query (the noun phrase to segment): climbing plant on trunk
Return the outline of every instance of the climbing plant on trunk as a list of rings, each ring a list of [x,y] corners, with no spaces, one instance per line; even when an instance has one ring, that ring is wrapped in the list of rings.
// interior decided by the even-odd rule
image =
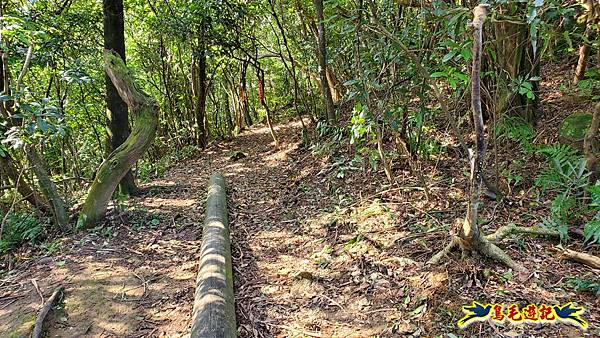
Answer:
[[[77,224],[79,228],[89,227],[104,216],[110,199],[118,184],[127,172],[153,142],[157,128],[159,107],[155,100],[143,92],[135,85],[133,77],[120,57],[112,52],[104,51],[105,70],[121,97],[128,105],[134,118],[132,132],[122,145],[115,149],[101,165],[90,188]]]

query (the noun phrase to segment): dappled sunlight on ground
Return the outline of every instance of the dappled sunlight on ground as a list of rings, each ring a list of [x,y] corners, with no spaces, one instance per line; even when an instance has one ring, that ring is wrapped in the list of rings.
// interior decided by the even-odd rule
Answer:
[[[459,333],[454,324],[461,314],[460,307],[484,296],[500,302],[563,302],[566,298],[588,305],[600,305],[598,299],[565,291],[558,287],[566,274],[577,275],[577,266],[561,261],[550,261],[542,257],[553,244],[543,239],[505,241],[502,245],[512,257],[523,262],[532,273],[528,285],[517,282],[506,268],[480,257],[463,260],[455,253],[440,267],[428,267],[423,264],[448,242],[451,229],[464,214],[467,180],[466,169],[453,158],[439,156],[422,165],[430,198],[401,158],[392,165],[397,181],[393,187],[388,184],[381,170],[336,165],[334,155],[318,156],[300,146],[300,123],[275,126],[281,145],[274,149],[268,127],[260,126],[245,131],[230,142],[212,145],[210,149],[169,169],[165,176],[146,185],[146,194],[129,201],[127,211],[113,208],[104,227],[61,241],[53,256],[31,261],[0,283],[0,291],[15,299],[8,303],[0,303],[0,332],[13,332],[32,323],[41,300],[30,280],[35,277],[44,296],[48,296],[57,285],[66,287],[63,309],[52,314],[50,333],[54,336],[181,337],[188,336],[197,269],[206,185],[209,175],[220,169],[226,178],[231,235],[237,322],[240,337],[307,337],[433,336],[442,332],[459,335],[496,336],[499,328],[488,323],[478,323]],[[481,209],[483,231],[491,231],[508,220],[532,223],[536,220],[515,212],[510,205],[486,200]],[[575,335],[580,332],[568,326],[546,327],[538,329],[540,334]],[[524,334],[527,328],[517,326],[509,328],[515,337]]]

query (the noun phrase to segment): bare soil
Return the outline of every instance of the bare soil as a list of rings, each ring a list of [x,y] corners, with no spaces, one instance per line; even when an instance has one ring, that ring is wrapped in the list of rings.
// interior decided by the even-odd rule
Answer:
[[[27,337],[41,304],[59,284],[65,287],[64,299],[48,320],[48,337],[188,337],[197,266],[206,184],[212,171],[222,170],[227,178],[237,319],[240,337],[441,337],[452,336],[505,337],[600,337],[599,296],[574,290],[569,281],[575,277],[599,282],[599,272],[580,264],[559,259],[552,249],[559,244],[558,239],[518,236],[504,240],[501,246],[514,259],[525,265],[529,273],[518,277],[502,265],[482,257],[461,258],[459,253],[452,253],[441,266],[427,267],[423,264],[448,242],[453,223],[464,215],[467,180],[467,162],[444,151],[421,162],[421,170],[427,178],[430,200],[401,158],[392,164],[398,183],[390,188],[380,170],[374,170],[366,163],[354,162],[342,145],[324,141],[309,150],[301,144],[299,123],[290,123],[276,128],[282,146],[274,150],[267,127],[257,126],[226,143],[213,145],[208,151],[173,166],[162,178],[146,185],[146,195],[133,198],[126,205],[114,206],[102,228],[53,241],[44,252],[22,256],[22,262],[0,281],[0,337]],[[506,151],[519,146],[508,142],[489,145],[491,154],[497,149],[499,166],[508,165],[513,157],[526,158],[522,184],[511,185],[499,175],[498,185],[510,193],[506,201],[484,200],[481,207],[482,231],[489,233],[510,222],[525,226],[537,224],[546,214],[550,196],[535,196],[532,180],[545,163],[542,157]],[[547,304],[575,302],[587,309],[583,317],[591,324],[586,332],[569,325],[498,325],[487,322],[476,323],[461,331],[455,326],[462,313],[460,308],[474,300],[486,303]],[[558,85],[543,85],[543,104],[536,142],[553,142],[560,120],[574,110],[590,107],[551,89]],[[600,254],[599,245],[583,247],[579,238],[562,245],[596,255]],[[231,159],[233,152],[242,152],[246,157]],[[448,135],[438,135],[440,142]]]

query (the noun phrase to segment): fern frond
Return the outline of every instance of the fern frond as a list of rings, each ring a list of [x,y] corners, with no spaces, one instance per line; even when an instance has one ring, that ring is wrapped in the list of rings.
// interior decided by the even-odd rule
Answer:
[[[598,214],[596,218],[596,219],[590,221],[585,224],[584,229],[584,242],[588,244],[599,243],[600,243],[600,220],[598,216]]]

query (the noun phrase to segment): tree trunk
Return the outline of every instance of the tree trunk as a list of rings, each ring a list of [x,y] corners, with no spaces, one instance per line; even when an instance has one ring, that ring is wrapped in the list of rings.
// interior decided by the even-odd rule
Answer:
[[[253,122],[250,115],[249,110],[249,102],[247,94],[247,84],[246,77],[248,65],[248,61],[244,61],[241,66],[240,79],[240,96],[239,94],[240,105],[242,112],[244,120],[247,126],[252,126]]]
[[[481,188],[483,177],[483,167],[486,149],[484,125],[481,102],[481,66],[482,44],[482,28],[486,13],[486,7],[478,6],[474,12],[473,29],[474,38],[472,56],[473,58],[471,80],[472,84],[471,89],[471,100],[476,146],[474,154],[470,155],[471,170],[470,183],[470,199],[467,214],[463,223],[459,236],[463,240],[467,247],[471,247],[478,242],[480,234],[477,222]]]
[[[592,26],[596,20],[596,14],[594,2],[593,0],[583,0],[582,5],[585,9],[585,23],[586,27],[585,34],[585,40],[580,47],[579,52],[578,62],[576,68],[573,83],[576,84],[581,80],[582,80],[585,74],[587,66],[587,61],[590,53],[591,47],[590,45],[596,34],[595,28]]]
[[[118,183],[135,162],[139,159],[151,144],[154,139],[158,123],[159,106],[152,98],[137,89],[133,77],[121,59],[115,54],[105,50],[104,56],[105,70],[122,99],[126,102],[135,118],[132,132],[125,142],[120,146],[102,163],[90,188],[81,213],[78,220],[78,227],[83,228],[88,227],[104,217],[109,201]]]
[[[129,135],[128,111],[127,106],[120,97],[110,79],[106,75],[106,93],[107,115],[109,123],[108,128],[108,142],[110,151],[114,151],[126,140]],[[103,0],[104,24],[104,48],[116,52],[125,61],[124,15],[123,10],[123,0]],[[129,194],[135,194],[137,190],[134,177],[130,169],[126,174],[121,181],[119,186],[122,193]]]
[[[25,150],[26,156],[28,161],[32,167],[32,169],[38,180],[42,193],[48,202],[56,225],[60,227],[63,231],[67,231],[68,217],[64,202],[58,192],[58,190],[55,184],[50,178],[45,165],[42,159],[33,145],[26,145]]]
[[[206,203],[206,215],[203,227],[202,240],[198,276],[197,274],[195,295],[192,314],[192,325],[190,333],[190,338],[237,338],[232,263],[225,180],[221,173],[214,173],[210,178]]]
[[[332,96],[328,82],[327,75],[327,65],[326,46],[325,29],[323,7],[323,0],[314,0],[314,2],[316,9],[318,23],[317,28],[318,33],[317,38],[317,53],[319,64],[319,69],[320,79],[326,110],[326,115],[329,121],[335,121],[336,117]]]
[[[331,67],[328,65],[326,69],[327,83],[330,89],[330,90],[332,97],[332,101],[335,103],[341,100],[343,96],[343,95],[338,88],[338,82],[336,77]]]
[[[0,171],[10,179],[21,196],[33,206],[37,208],[43,212],[47,211],[48,208],[46,204],[38,194],[37,192],[33,190],[18,169],[10,155],[6,153],[5,156],[0,156]]]
[[[539,75],[539,54],[532,45],[527,22],[514,22],[506,20],[499,20],[492,23],[492,30],[495,37],[493,46],[497,59],[488,58],[487,64],[497,76],[493,79],[486,80],[487,93],[493,93],[493,97],[483,97],[484,105],[488,110],[482,113],[495,114],[497,120],[505,112],[522,116],[527,122],[535,122],[537,106],[539,101],[539,82],[528,80]],[[508,4],[499,6],[498,11],[502,14],[518,16],[526,10],[524,4]],[[532,91],[535,96],[532,100],[525,94],[520,94],[515,86],[519,85],[518,81],[529,82],[532,86]]]
[[[196,90],[195,94],[196,96],[195,115],[197,127],[197,145],[204,149],[207,145],[206,128],[206,93],[207,95],[206,86],[206,82],[207,78],[206,73],[206,52],[203,48],[198,54],[195,61],[196,77]]]
[[[473,58],[471,75],[472,79],[471,98],[476,147],[475,153],[470,156],[471,170],[469,200],[466,216],[458,232],[458,236],[453,236],[450,242],[445,248],[430,259],[427,264],[436,264],[455,247],[459,246],[463,251],[477,251],[493,259],[499,260],[516,271],[521,273],[525,272],[525,268],[514,261],[491,241],[498,238],[502,235],[482,236],[477,222],[481,188],[483,182],[485,150],[486,150],[482,108],[481,101],[481,83],[482,33],[483,24],[490,4],[480,4],[473,11],[474,19],[472,24],[473,32]],[[498,231],[504,235],[516,230],[516,227],[507,226],[506,230]]]
[[[280,56],[283,64],[286,69],[291,76],[293,81],[294,87],[294,99],[293,104],[304,131],[306,131],[306,127],[300,111],[298,103],[299,99],[299,86],[296,71],[296,63],[290,49],[285,31],[281,22],[278,15],[273,2],[275,0],[269,0],[269,2],[272,12],[274,18],[281,34],[284,46],[292,68],[288,67],[287,62],[285,58],[280,51]]]
[[[271,120],[271,114],[270,109],[266,100],[265,92],[264,79],[264,72],[258,65],[257,72],[257,76],[259,83],[259,99],[266,112],[266,117],[268,128],[269,126],[270,133],[273,139],[275,148],[279,148],[279,142],[275,133]]]

